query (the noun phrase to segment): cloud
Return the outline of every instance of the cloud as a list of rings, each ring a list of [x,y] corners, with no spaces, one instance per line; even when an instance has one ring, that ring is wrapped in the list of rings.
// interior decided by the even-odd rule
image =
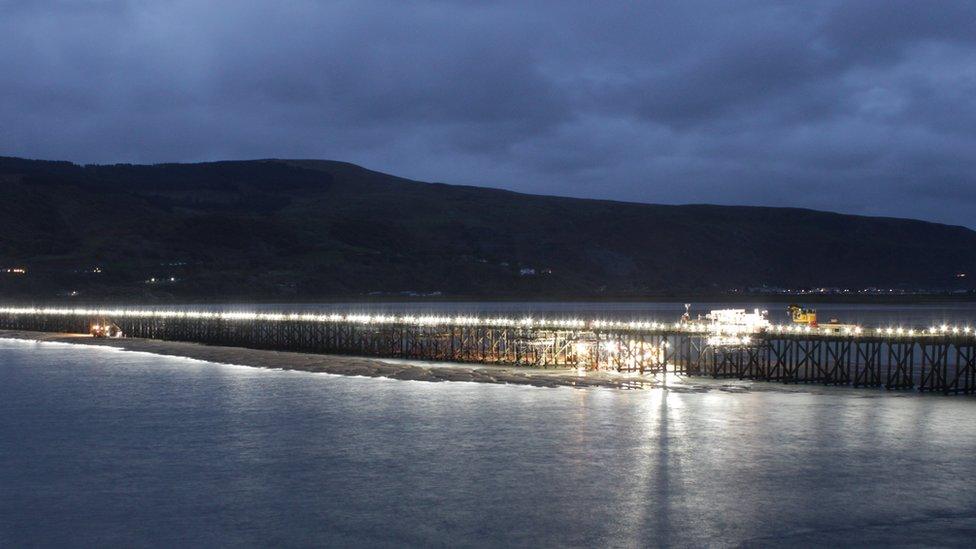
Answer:
[[[278,156],[342,159],[418,179],[496,186],[531,192],[652,202],[788,205],[876,215],[917,217],[976,227],[973,148],[976,137],[976,8],[969,2],[926,3],[907,1],[592,2],[370,1],[57,1],[0,1],[0,153],[89,162],[154,162]]]

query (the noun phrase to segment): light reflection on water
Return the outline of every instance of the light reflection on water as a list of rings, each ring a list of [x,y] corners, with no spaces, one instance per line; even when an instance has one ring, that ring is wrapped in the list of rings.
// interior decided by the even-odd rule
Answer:
[[[0,546],[177,544],[560,545],[590,546],[863,544],[906,543],[965,545],[976,535],[976,492],[970,488],[976,457],[976,401],[968,397],[948,398],[845,389],[765,390],[744,393],[546,389],[477,384],[406,382],[253,369],[98,349],[0,341]]]

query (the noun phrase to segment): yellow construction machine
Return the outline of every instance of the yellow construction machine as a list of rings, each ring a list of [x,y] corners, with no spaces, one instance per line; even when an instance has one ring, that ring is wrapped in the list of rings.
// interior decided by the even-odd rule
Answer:
[[[818,326],[817,313],[815,309],[807,309],[797,304],[792,304],[787,307],[787,310],[791,317],[794,323],[808,325],[814,327]]]

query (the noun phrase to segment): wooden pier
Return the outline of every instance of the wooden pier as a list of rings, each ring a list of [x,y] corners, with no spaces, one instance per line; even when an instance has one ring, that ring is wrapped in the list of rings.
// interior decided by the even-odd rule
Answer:
[[[454,317],[436,317],[213,312],[135,309],[0,308],[0,329],[76,333],[89,333],[92,325],[109,322],[117,324],[126,336],[270,350],[553,368],[599,369],[655,375],[663,373],[795,383],[811,383],[959,394],[976,393],[976,334],[968,328],[888,329],[853,329],[844,332],[774,325],[752,333],[716,336],[713,327],[695,323],[675,323]]]

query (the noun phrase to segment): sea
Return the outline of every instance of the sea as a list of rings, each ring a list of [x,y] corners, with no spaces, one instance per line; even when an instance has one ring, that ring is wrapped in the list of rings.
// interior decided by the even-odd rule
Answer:
[[[433,383],[261,369],[69,344],[0,340],[0,547],[103,546],[449,547],[972,546],[976,531],[976,399],[868,389],[734,382],[640,390],[544,388],[454,382]],[[972,303],[925,306],[817,306],[846,321],[927,324],[976,320]],[[660,318],[685,310],[681,304],[551,304],[452,305],[463,311]],[[395,305],[360,307],[398,313]]]

